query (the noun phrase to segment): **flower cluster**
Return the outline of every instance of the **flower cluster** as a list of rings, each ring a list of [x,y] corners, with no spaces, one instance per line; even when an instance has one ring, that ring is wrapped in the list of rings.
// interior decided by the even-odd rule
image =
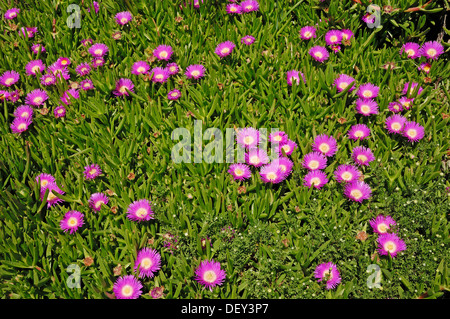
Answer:
[[[378,246],[378,253],[381,255],[389,255],[392,257],[396,257],[399,252],[406,250],[406,245],[404,241],[396,234],[392,227],[397,225],[394,219],[390,216],[379,215],[371,220],[370,221],[370,225],[375,233],[379,235],[377,240]]]
[[[254,0],[245,0],[240,3],[241,4],[235,3],[231,3],[226,6],[226,12],[231,15],[235,14],[239,15],[240,14],[249,13],[260,10],[259,9],[259,5],[258,1]]]

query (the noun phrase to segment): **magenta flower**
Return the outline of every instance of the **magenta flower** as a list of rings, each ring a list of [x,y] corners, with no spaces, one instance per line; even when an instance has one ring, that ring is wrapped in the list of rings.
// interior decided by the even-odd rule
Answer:
[[[196,80],[204,76],[205,72],[205,69],[203,65],[191,65],[187,67],[186,70],[185,74],[187,78]]]
[[[358,180],[351,182],[346,184],[344,190],[344,195],[351,200],[361,203],[362,201],[370,198],[371,196],[372,191],[369,185],[362,181],[356,181]]]
[[[55,65],[57,65],[62,68],[67,67],[72,64],[71,63],[71,62],[69,58],[65,57],[59,57],[55,63]]]
[[[353,84],[357,81],[354,78],[345,74],[341,74],[334,80],[333,85],[336,86],[337,91],[340,92],[344,91],[349,85],[353,83],[352,87],[347,91],[350,92],[354,90],[355,89],[355,85]]]
[[[414,92],[418,86],[419,84],[415,82],[408,82],[404,84],[404,86],[402,92],[403,95],[407,95],[407,97],[411,97]],[[423,89],[422,87],[419,87],[417,92],[417,96],[418,96],[422,93]],[[408,89],[409,87],[409,91]]]
[[[356,109],[357,113],[361,114],[364,116],[369,116],[373,114],[378,114],[378,105],[376,101],[372,99],[363,99],[359,98],[356,102]]]
[[[315,268],[314,275],[318,282],[325,281],[326,285],[326,289],[332,289],[336,287],[341,281],[340,273],[339,272],[336,265],[331,262],[327,262],[329,263],[324,263],[320,264]]]
[[[37,27],[21,27],[19,30],[19,34],[20,34],[25,37],[29,38],[33,38],[35,34],[36,32],[37,34]]]
[[[277,163],[273,163],[272,161],[272,163],[262,166],[259,173],[261,178],[264,183],[269,183],[276,184],[280,182],[285,179],[285,175],[282,171],[279,164]]]
[[[13,70],[9,71],[7,71],[3,73],[0,77],[0,84],[6,87],[9,87],[13,85],[19,81],[20,77],[19,73]]]
[[[55,183],[56,181],[55,177],[50,174],[44,173],[40,173],[40,174],[36,176],[35,181],[40,185],[40,189],[47,187],[48,184]]]
[[[255,37],[254,37],[250,35],[247,35],[241,38],[241,43],[246,45],[250,45],[254,43],[255,41]]]
[[[367,148],[363,146],[358,146],[352,149],[352,158],[355,162],[356,164],[361,165],[368,166],[370,162],[371,162],[376,159],[375,158],[370,148]]]
[[[149,221],[150,219],[154,219],[154,213],[152,210],[151,202],[146,199],[143,199],[135,201],[128,206],[127,215],[128,219],[138,222],[145,221]]]
[[[220,58],[223,58],[231,54],[234,48],[235,48],[235,44],[233,42],[229,41],[225,41],[217,45],[215,52]]]
[[[305,26],[300,29],[299,33],[302,40],[309,40],[313,38],[316,38],[316,28],[311,26]]]
[[[333,45],[341,44],[342,40],[342,32],[338,30],[330,30],[325,34],[325,38],[326,44],[330,46]]]
[[[162,83],[166,82],[169,77],[169,74],[166,68],[160,67],[156,67],[151,70],[150,74],[153,74],[151,81],[157,83]]]
[[[321,189],[328,181],[327,175],[323,172],[319,170],[315,170],[308,172],[304,177],[303,181],[304,181],[303,185],[307,187],[313,187],[317,189]]]
[[[424,127],[417,123],[413,121],[408,121],[404,123],[402,131],[402,135],[406,137],[407,137],[410,142],[416,142],[420,140],[424,137],[425,133]]]
[[[44,74],[40,79],[40,83],[45,86],[54,85],[56,82],[56,77],[52,74]]]
[[[398,102],[403,110],[404,109],[409,110],[411,107],[414,101],[414,98],[407,98],[405,95],[398,100]]]
[[[159,45],[158,48],[157,46],[153,52],[153,55],[159,60],[163,60],[167,61],[171,59],[172,54],[174,53],[172,47],[167,45]]]
[[[103,205],[107,205],[109,201],[108,197],[105,194],[101,193],[93,193],[90,198],[88,202],[90,208],[91,208],[96,212],[100,211],[102,206]]]
[[[289,139],[284,143],[278,143],[278,146],[277,151],[279,156],[284,156],[283,154],[283,150],[286,156],[290,156],[295,149],[297,148],[297,144],[293,141]]]
[[[239,129],[236,136],[236,142],[242,146],[248,149],[256,147],[259,142],[259,132],[257,129],[250,127],[246,127],[248,128]]]
[[[283,179],[287,178],[291,173],[293,168],[294,164],[289,158],[285,157],[281,157],[274,159],[271,163],[271,165],[278,166],[280,170],[283,175]]]
[[[385,126],[389,133],[399,134],[402,132],[404,125],[407,120],[406,118],[400,115],[396,114],[388,117],[385,121]]]
[[[9,92],[4,90],[0,90],[0,101],[9,100],[10,98],[10,94]]]
[[[419,57],[421,56],[420,49],[420,45],[416,43],[412,42],[408,42],[404,44],[403,45],[399,52],[401,56],[404,53],[406,53],[408,58],[414,59]]]
[[[25,67],[26,74],[30,76],[36,76],[38,72],[39,73],[43,73],[44,72],[46,67],[45,66],[42,61],[42,60],[38,59],[40,60],[33,60],[27,63]]]
[[[283,144],[287,143],[288,139],[288,135],[283,131],[278,131],[271,133],[269,136],[269,141],[272,143],[279,143]]]
[[[427,74],[429,74],[431,70],[431,64],[429,62],[425,62],[421,64],[418,68],[419,71],[423,71]]]
[[[108,53],[109,49],[105,44],[101,43],[95,43],[97,44],[93,44],[88,50],[88,53],[93,57],[102,57],[106,55]]]
[[[52,74],[57,78],[61,78],[61,77],[66,80],[70,79],[70,75],[67,67],[63,66],[57,61],[58,62],[56,62],[49,66],[47,71]]]
[[[57,107],[54,109],[54,114],[55,118],[58,118],[65,117],[66,113],[66,108],[62,105]]]
[[[63,94],[60,99],[64,104],[69,105],[71,104],[74,99],[79,99],[80,96],[78,90],[76,89],[67,89]]]
[[[17,117],[25,119],[32,119],[33,113],[33,108],[27,105],[22,105],[18,107],[15,110],[13,115],[17,118]]]
[[[146,277],[149,278],[153,278],[155,273],[161,268],[161,255],[154,249],[144,248],[138,252],[137,257],[134,268],[135,272],[138,273],[138,277],[142,278]]]
[[[302,166],[307,169],[312,171],[317,170],[321,170],[327,167],[327,159],[322,153],[318,152],[310,152],[304,156],[302,163]]]
[[[76,232],[84,223],[84,216],[81,212],[73,210],[74,211],[68,211],[60,222],[60,228],[65,232],[69,231],[70,235]]]
[[[318,152],[319,152],[328,157],[331,157],[336,153],[337,149],[337,143],[334,137],[333,136],[329,136],[325,134],[321,134],[321,135],[316,136],[312,144],[312,150]]]
[[[166,69],[169,74],[170,75],[174,75],[178,73],[179,71],[179,65],[178,67],[177,63],[169,63],[166,65]]]
[[[243,180],[247,179],[251,177],[251,171],[248,165],[241,163],[238,163],[230,165],[228,172],[229,173],[233,176],[234,180]]]
[[[99,165],[97,164],[91,164],[89,165],[84,167],[84,172],[83,172],[85,179],[90,180],[92,180],[99,176],[101,173],[102,175],[102,171]]]
[[[241,8],[243,13],[247,13],[260,10],[259,9],[259,3],[255,0],[245,0],[240,3]]]
[[[388,109],[394,113],[398,113],[402,111],[403,111],[403,107],[401,103],[397,102],[393,101],[395,102],[390,102],[388,105]]]
[[[245,160],[248,165],[251,165],[255,167],[260,167],[264,165],[269,163],[269,158],[266,151],[262,149],[256,148],[251,148],[248,153],[245,154]]]
[[[336,170],[334,172],[334,176],[337,182],[342,183],[347,183],[355,181],[359,179],[362,175],[362,174],[356,167],[352,165],[343,164],[338,166]]]
[[[195,280],[204,286],[212,291],[213,288],[218,285],[222,285],[222,284],[226,277],[226,273],[221,267],[219,262],[204,260],[200,265],[195,271]]]
[[[125,12],[120,12],[115,15],[115,19],[116,23],[120,25],[124,25],[131,21],[133,17],[131,13],[127,11],[123,11]]]
[[[303,73],[295,70],[290,70],[289,72],[288,70],[286,74],[287,78],[287,82],[289,86],[292,86],[295,81],[296,85],[299,85],[300,81],[300,76],[301,76],[304,83],[306,83],[306,81]]]
[[[8,93],[10,94],[7,97],[7,99],[13,103],[17,102],[20,98],[20,90],[18,89]],[[2,99],[2,94],[0,91],[0,102]]]
[[[133,82],[129,79],[125,78],[120,78],[116,83],[116,87],[114,91],[113,92],[114,95],[119,96],[129,96],[128,90],[134,93],[134,86]]]
[[[394,233],[383,233],[378,236],[378,253],[381,255],[389,255],[392,257],[396,257],[399,252],[406,250],[406,245],[404,241],[398,237],[398,235]]]
[[[88,39],[82,39],[81,41],[82,45],[86,47],[87,46],[93,43],[93,40],[90,38],[86,38]]]
[[[142,292],[143,285],[132,275],[127,275],[121,277],[117,279],[113,286],[113,291],[116,299],[138,299]]]
[[[13,133],[18,134],[22,133],[22,132],[26,131],[31,124],[32,122],[32,117],[28,118],[16,117],[12,122],[10,126],[11,129]]]
[[[444,53],[444,48],[442,44],[436,41],[429,41],[424,43],[420,49],[420,54],[428,59],[436,60],[438,59],[440,55]]]
[[[226,12],[229,14],[242,14],[242,9],[240,5],[239,4],[231,3],[226,6]]]
[[[382,234],[387,233],[390,228],[391,225],[395,227],[396,223],[391,216],[387,216],[379,215],[371,220],[369,221],[370,225],[375,233]]]
[[[20,11],[20,9],[16,8],[12,8],[5,11],[4,18],[8,20],[9,20],[13,19],[17,17]]]
[[[180,90],[176,89],[173,90],[168,93],[168,99],[171,100],[176,100],[180,98],[181,94]]]
[[[150,67],[146,61],[138,61],[132,64],[131,73],[135,75],[137,75],[146,74],[150,69]]]
[[[45,103],[45,102],[48,98],[46,91],[40,89],[36,89],[28,93],[25,99],[25,103],[29,105],[38,107]]]
[[[94,89],[94,86],[92,80],[88,79],[85,79],[80,82],[80,86],[82,90],[86,91]]]
[[[76,72],[77,72],[79,76],[85,76],[89,74],[91,70],[89,63],[80,63],[76,68]]]
[[[379,87],[374,85],[371,83],[367,83],[362,85],[358,88],[358,89],[356,94],[362,99],[373,99],[377,97],[379,92]]]
[[[47,207],[49,208],[54,205],[58,204],[65,201],[59,198],[54,194],[64,194],[64,190],[63,192],[57,185],[56,182],[50,182],[45,186],[41,186],[40,192],[40,200],[43,201],[44,199],[45,193],[47,192],[47,188],[49,191],[47,197]],[[41,181],[41,185],[42,185],[42,179]]]
[[[350,40],[354,35],[354,33],[349,29],[345,29],[341,31],[342,36],[342,40],[347,41],[345,40]]]
[[[99,67],[103,66],[105,63],[105,61],[103,57],[96,57],[91,60],[91,64],[92,68],[97,69]]]
[[[370,130],[368,126],[364,124],[355,124],[357,125],[353,125],[348,132],[348,135],[349,139],[356,140],[362,140],[368,137],[369,136],[371,131]]]
[[[326,48],[322,46],[320,46],[316,45],[318,46],[313,46],[309,51],[309,53],[316,61],[321,62],[321,63],[325,61],[329,58],[329,54]]]

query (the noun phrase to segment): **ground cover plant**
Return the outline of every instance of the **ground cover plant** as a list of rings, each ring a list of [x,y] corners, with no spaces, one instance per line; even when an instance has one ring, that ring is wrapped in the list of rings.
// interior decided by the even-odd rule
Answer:
[[[99,299],[114,298],[238,298],[298,299],[447,298],[449,289],[449,256],[450,132],[449,31],[445,24],[449,1],[397,0],[393,1],[245,0],[147,1],[143,0],[103,1],[2,1],[0,31],[0,131],[0,288],[2,299],[79,298]],[[230,140],[236,155],[228,161]]]

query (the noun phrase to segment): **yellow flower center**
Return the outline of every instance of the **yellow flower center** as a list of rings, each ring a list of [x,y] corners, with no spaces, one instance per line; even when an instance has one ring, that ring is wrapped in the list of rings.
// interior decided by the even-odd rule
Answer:
[[[18,129],[21,130],[22,130],[26,129],[27,125],[24,123],[22,123],[18,125]]]
[[[94,175],[96,172],[97,174],[97,169],[94,168],[90,170],[89,173],[89,174]]]
[[[48,181],[46,180],[41,180],[41,187],[45,187],[48,183]]]
[[[200,75],[200,72],[197,70],[195,70],[191,72],[191,75],[195,77]]]
[[[152,260],[149,258],[145,258],[141,261],[140,266],[145,269],[149,269],[153,264]]]
[[[386,233],[386,232],[389,227],[385,224],[379,224],[377,227],[378,231],[381,233]]]
[[[355,189],[350,192],[351,196],[355,198],[356,199],[358,199],[362,197],[363,195],[361,191],[357,189]]]
[[[391,128],[396,131],[399,131],[401,129],[402,125],[398,122],[394,122],[393,124],[392,122]]]
[[[102,54],[103,50],[99,48],[100,49],[97,49],[93,52],[97,55],[98,55]]]
[[[406,133],[407,133],[407,135],[413,138],[417,136],[417,131],[414,129],[408,129]]]
[[[68,223],[69,226],[73,227],[77,225],[78,224],[78,220],[74,217],[70,217],[67,223]]]
[[[355,132],[354,135],[356,137],[363,137],[364,135],[363,131],[359,130]]]
[[[320,52],[315,52],[314,55],[318,58],[322,58],[323,56],[324,55]]]
[[[14,78],[9,78],[5,80],[5,84],[7,85],[11,84],[14,80]]]
[[[43,81],[46,83],[50,83],[52,80],[52,78],[48,77]]]
[[[313,34],[309,31],[306,31],[304,34],[304,35],[306,38],[310,38],[312,35]]]
[[[391,253],[395,252],[397,248],[396,244],[394,242],[390,241],[389,241],[384,244],[384,246],[385,250]]]
[[[368,90],[366,90],[363,92],[363,96],[367,98],[371,97],[372,95],[372,91]]]
[[[136,217],[137,215],[140,219],[141,218],[145,217],[148,213],[147,209],[143,208],[139,208],[136,212]]]
[[[102,204],[104,204],[106,203],[102,200],[100,200],[96,202],[95,205],[96,208],[100,208]]]
[[[370,112],[371,108],[370,110],[370,106],[366,105],[362,105],[361,108],[362,113],[366,114]]]
[[[434,57],[437,53],[437,51],[433,48],[431,48],[427,50],[427,54],[431,57]]]
[[[257,164],[261,163],[260,162],[260,158],[256,155],[252,156],[250,159],[250,163]]]
[[[246,136],[244,139],[244,143],[247,145],[249,145],[253,143],[254,142],[254,138],[251,136]]]
[[[209,270],[205,272],[203,278],[206,282],[211,283],[213,283],[217,278],[217,276],[215,272],[211,270]]]
[[[244,172],[242,169],[238,168],[236,169],[235,170],[235,175],[240,176],[241,176],[245,173]]]
[[[161,74],[157,74],[155,77],[156,79],[161,80],[165,77]]]
[[[353,176],[354,175],[349,172],[344,172],[341,176],[343,180],[348,181],[352,179]]]
[[[35,72],[40,71],[40,66],[38,65],[35,66],[31,68],[32,73],[37,73]]]
[[[160,54],[160,57],[165,58],[168,56],[168,52],[167,51],[164,51],[160,52],[159,56]]]
[[[123,22],[123,24],[128,22],[127,18],[123,17],[125,18],[123,18],[119,21],[121,21],[122,24]]]
[[[41,97],[36,97],[36,98],[32,100],[36,103],[42,103],[43,102],[43,98]]]
[[[341,82],[339,85],[339,88],[343,90],[345,90],[349,84],[350,83],[345,82]]]
[[[140,73],[145,72],[145,67],[141,67],[143,66],[140,67],[136,70]]]
[[[122,295],[127,296],[125,297],[130,297],[132,295],[133,291],[133,290],[132,286],[128,285],[125,285],[122,289]]]
[[[338,40],[337,36],[334,35],[330,37],[330,41],[334,43],[335,42]]]
[[[321,145],[320,143],[319,149],[322,153],[326,153],[330,150],[330,146],[326,143],[322,143]]]
[[[409,49],[405,51],[409,57],[414,55],[415,53],[416,52],[412,49]]]
[[[359,160],[359,161],[364,163],[365,162],[368,160],[367,156],[363,154],[361,154],[357,156],[357,160]]]
[[[315,177],[311,179],[311,184],[316,186],[320,184],[321,180],[319,179],[321,178]]]
[[[276,179],[277,178],[277,174],[274,172],[270,172],[266,175],[267,179],[272,181]]]
[[[226,47],[227,48],[223,48],[221,51],[222,54],[225,54],[230,52],[230,49]]]
[[[21,116],[21,117],[25,118],[29,117],[29,112],[26,112],[26,111],[22,113]]]
[[[52,193],[54,192],[50,191],[47,198],[47,201],[50,201],[56,198],[58,197]]]
[[[309,168],[313,169],[317,169],[319,166],[319,162],[316,160],[312,160],[311,162],[310,160],[309,167]]]

